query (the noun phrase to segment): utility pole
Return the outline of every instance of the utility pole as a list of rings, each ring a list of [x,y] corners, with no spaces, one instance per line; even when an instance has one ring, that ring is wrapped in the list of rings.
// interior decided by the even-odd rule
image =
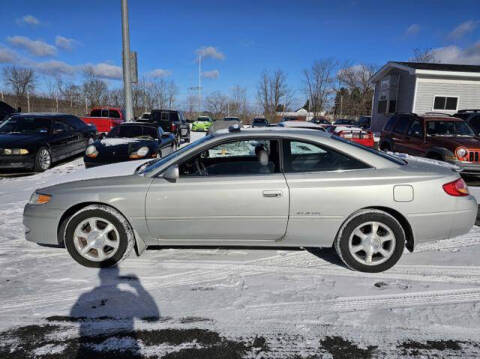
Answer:
[[[198,62],[198,93],[199,108],[198,110],[200,114],[202,106],[202,102],[201,83],[201,67],[202,55],[199,55]]]
[[[130,62],[130,41],[129,34],[128,11],[128,7],[127,0],[121,0],[122,18],[122,32],[123,64],[123,73],[124,91],[124,95],[126,115],[126,121],[133,121],[133,109],[132,94],[131,85]]]

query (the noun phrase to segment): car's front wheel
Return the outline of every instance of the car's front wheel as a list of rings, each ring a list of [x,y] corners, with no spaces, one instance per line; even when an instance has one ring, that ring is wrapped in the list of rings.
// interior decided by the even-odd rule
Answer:
[[[42,172],[50,168],[52,163],[52,160],[50,151],[45,147],[41,147],[37,152],[35,156],[34,163],[34,171],[37,172]]]
[[[116,264],[128,256],[133,246],[134,240],[132,231],[125,218],[115,210],[107,206],[93,205],[85,208],[74,214],[68,221],[65,227],[64,234],[64,242],[67,249],[74,260],[83,265],[89,267],[109,267]]]
[[[345,264],[350,268],[358,271],[375,273],[387,270],[396,264],[402,255],[405,245],[406,238],[404,229],[397,219],[386,212],[375,210],[366,210],[358,213],[351,218],[342,228],[334,244],[337,253]]]

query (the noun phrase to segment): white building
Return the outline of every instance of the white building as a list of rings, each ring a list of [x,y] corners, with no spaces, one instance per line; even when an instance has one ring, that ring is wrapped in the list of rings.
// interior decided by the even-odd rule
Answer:
[[[432,111],[453,114],[461,109],[469,109],[480,108],[480,66],[469,65],[401,62],[389,62],[373,75],[370,81],[375,86],[372,110],[372,130],[380,131],[389,117],[394,113],[414,113],[421,114]]]

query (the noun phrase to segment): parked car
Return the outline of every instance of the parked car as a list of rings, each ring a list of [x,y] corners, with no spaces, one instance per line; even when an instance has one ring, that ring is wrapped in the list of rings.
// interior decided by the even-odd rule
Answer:
[[[94,142],[87,147],[84,156],[84,162],[86,167],[90,167],[125,161],[142,159],[147,158],[160,158],[165,156],[172,152],[176,149],[175,137],[172,133],[165,132],[158,125],[154,124],[139,122],[129,122],[118,126],[111,130],[107,136]]]
[[[171,132],[175,137],[177,146],[179,146],[182,140],[188,143],[190,142],[190,127],[186,120],[182,111],[157,109],[151,111],[151,115],[150,122],[158,124],[162,128],[164,132]]]
[[[363,129],[370,129],[371,125],[371,116],[361,116],[358,120],[356,124],[359,127]]]
[[[288,117],[283,117],[281,121],[281,122],[292,121],[298,121],[300,120],[296,117],[286,116]]]
[[[317,130],[325,132],[327,131],[324,125],[319,125],[314,123],[303,121],[289,121],[285,122],[281,122],[277,124],[278,127],[287,128],[291,128],[308,129]]]
[[[462,109],[464,110],[460,110],[452,116],[457,117],[465,120],[468,118],[473,114],[480,114],[480,109]]]
[[[400,152],[448,162],[457,165],[463,169],[462,173],[469,174],[480,175],[480,143],[479,139],[469,125],[462,119],[445,115],[421,116],[414,114],[399,114],[391,117],[387,122],[381,134],[379,148],[384,151],[389,151]]]
[[[353,126],[339,125],[333,125],[327,127],[327,131],[332,133],[347,140],[369,147],[374,147],[375,145],[374,136],[372,132],[362,128]]]
[[[480,134],[480,110],[462,110],[458,113],[453,116],[458,117],[464,119],[470,126],[474,131],[477,136],[479,136]]]
[[[193,122],[192,127],[192,131],[196,131],[195,132],[199,131],[203,132],[207,132],[209,128],[213,125],[213,121],[210,117],[206,116],[199,116],[195,122]]]
[[[242,125],[240,119],[236,117],[226,117],[221,120],[215,120],[210,128],[209,127],[208,133],[212,133],[219,130],[226,129],[234,125],[236,125],[240,128]]]
[[[477,203],[458,173],[449,168],[411,158],[407,161],[345,140],[320,131],[305,131],[272,127],[260,129],[242,129],[232,126],[230,130],[208,135],[161,159],[109,165],[84,175],[83,180],[60,184],[36,190],[25,207],[23,220],[28,241],[53,245],[64,244],[73,258],[82,265],[92,267],[112,266],[128,256],[133,247],[139,255],[149,245],[201,246],[334,247],[342,260],[349,268],[366,272],[379,272],[389,269],[400,259],[405,247],[412,252],[418,243],[454,237],[468,232],[476,221]]]
[[[313,118],[312,118],[311,122],[317,124],[329,125],[332,123],[325,118],[323,117],[315,117]]]
[[[97,137],[95,128],[87,125],[74,115],[51,113],[22,113],[13,115],[7,120],[0,124],[0,168],[25,168],[40,172],[49,169],[53,163],[84,152],[88,143],[93,141]]]
[[[354,120],[346,119],[336,119],[333,124],[336,125],[349,125],[353,126],[357,124],[356,123]]]
[[[264,118],[255,118],[252,120],[251,127],[267,127],[269,126],[269,122]]]
[[[151,113],[149,112],[144,112],[140,117],[138,120],[141,121],[149,121],[151,117]]]
[[[125,121],[125,116],[123,110],[119,108],[113,107],[94,107],[91,111],[89,116],[81,117],[81,120],[87,124],[93,124],[96,128],[99,133],[107,133],[114,127],[119,125]]]
[[[8,119],[9,116],[16,112],[16,110],[5,102],[0,101],[0,123]]]

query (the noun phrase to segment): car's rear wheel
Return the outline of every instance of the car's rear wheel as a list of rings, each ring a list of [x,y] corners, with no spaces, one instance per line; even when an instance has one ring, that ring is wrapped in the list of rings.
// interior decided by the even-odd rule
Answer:
[[[34,169],[34,171],[38,172],[42,172],[50,168],[52,163],[52,160],[50,151],[45,147],[41,147],[37,152],[35,156]]]
[[[342,228],[334,244],[337,253],[345,264],[352,269],[364,272],[381,272],[390,268],[396,264],[402,255],[405,245],[406,238],[404,229],[397,219],[386,212],[374,210],[362,211],[353,216]]]
[[[115,265],[129,255],[134,243],[133,234],[126,220],[118,212],[107,206],[88,206],[75,214],[69,219],[64,232],[64,242],[67,249],[74,260],[83,265],[89,267],[109,267]]]

